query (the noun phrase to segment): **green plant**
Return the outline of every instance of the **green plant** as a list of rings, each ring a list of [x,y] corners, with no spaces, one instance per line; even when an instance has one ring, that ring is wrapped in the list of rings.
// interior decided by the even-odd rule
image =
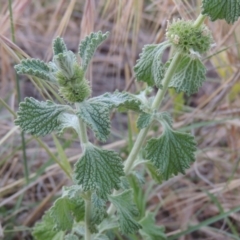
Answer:
[[[209,49],[213,41],[210,32],[203,22],[207,15],[213,20],[224,19],[231,23],[237,20],[240,13],[240,1],[203,0],[203,11],[195,22],[191,21],[175,20],[168,25],[166,35],[167,39],[164,43],[145,46],[134,69],[137,80],[145,82],[150,86],[156,86],[158,91],[154,99],[148,96],[149,88],[137,95],[125,92],[106,93],[100,96],[91,98],[91,88],[85,76],[87,68],[96,49],[107,37],[108,33],[93,33],[85,38],[79,45],[79,54],[81,58],[81,64],[78,63],[77,58],[73,52],[68,51],[63,39],[59,38],[55,39],[53,43],[54,56],[52,61],[47,63],[34,59],[23,60],[20,64],[15,67],[18,73],[31,75],[42,79],[58,86],[59,94],[65,99],[68,104],[64,105],[50,101],[42,102],[32,98],[27,98],[20,105],[16,122],[24,131],[40,137],[55,131],[61,133],[67,128],[73,128],[77,133],[80,139],[82,150],[82,156],[74,167],[73,172],[68,162],[59,162],[60,166],[73,181],[73,186],[63,188],[62,195],[45,214],[40,222],[35,225],[33,234],[36,239],[86,239],[114,239],[114,232],[119,228],[121,233],[127,236],[132,233],[139,231],[143,239],[166,239],[163,228],[155,226],[154,214],[146,212],[144,217],[137,219],[138,210],[133,200],[133,190],[130,186],[133,177],[142,183],[142,178],[136,173],[135,168],[138,164],[143,164],[155,181],[160,182],[185,171],[194,160],[196,145],[194,138],[190,134],[176,131],[172,128],[172,120],[169,113],[157,111],[169,87],[174,89],[178,92],[184,92],[189,95],[197,92],[205,79],[205,67],[201,60],[201,55]],[[139,114],[137,125],[140,130],[139,134],[128,157],[124,162],[116,152],[102,149],[89,142],[87,134],[87,127],[91,129],[99,141],[106,141],[110,133],[110,113],[114,108],[120,111],[133,110]],[[144,147],[147,134],[154,120],[158,122],[163,126],[163,133],[159,138],[149,139]],[[161,62],[163,53],[168,47],[172,47],[173,51],[172,58],[166,63]],[[105,206],[110,203],[108,210]]]

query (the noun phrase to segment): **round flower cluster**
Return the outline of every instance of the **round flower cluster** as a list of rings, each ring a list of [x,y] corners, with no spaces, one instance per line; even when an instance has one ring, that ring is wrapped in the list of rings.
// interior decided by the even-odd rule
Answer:
[[[173,20],[172,24],[168,22],[166,36],[168,39],[178,50],[189,53],[192,51],[200,53],[204,53],[204,52],[208,51],[212,43],[212,37],[210,32],[206,25],[204,25],[204,24],[199,27],[194,26],[194,22],[192,21],[186,21],[180,19],[176,20]]]
[[[76,64],[74,64],[73,69],[73,74],[70,76],[66,77],[66,75],[61,71],[60,70],[57,74],[57,79],[60,87],[59,90],[60,95],[61,95],[68,101],[73,103],[76,102],[81,102],[83,101],[90,96],[91,92],[91,89],[89,83],[84,77],[84,72],[81,68],[81,67]]]

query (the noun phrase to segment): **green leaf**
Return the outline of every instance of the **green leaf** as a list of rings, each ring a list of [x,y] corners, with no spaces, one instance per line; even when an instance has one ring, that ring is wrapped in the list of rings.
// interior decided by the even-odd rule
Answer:
[[[138,215],[138,211],[136,207],[133,203],[132,191],[131,189],[123,192],[117,195],[113,196],[108,196],[108,197],[112,204],[116,207],[118,216],[119,218],[120,229],[123,233],[127,234],[132,233],[140,229],[141,225],[133,218]]]
[[[23,59],[20,64],[16,65],[14,67],[18,74],[25,74],[40,78],[41,79],[49,81],[56,82],[55,75],[54,77],[53,69],[46,63],[38,59]]]
[[[102,235],[98,235],[93,238],[93,240],[110,240],[106,235],[100,234]]]
[[[80,192],[79,187],[75,186],[73,187],[67,188],[63,188],[63,196],[55,201],[54,205],[49,209],[52,218],[54,219],[55,225],[58,230],[63,230],[63,231],[72,229],[74,219],[78,222],[84,219],[84,215],[85,207],[84,201],[80,196],[81,190]]]
[[[127,110],[132,110],[140,113],[145,106],[144,105],[138,96],[127,92],[122,92],[116,91],[113,93],[106,93],[97,97],[91,99],[90,101],[98,102],[102,102],[108,105],[110,109],[117,108],[119,108]]]
[[[200,59],[191,57],[192,56],[184,55],[186,56],[182,56],[182,58],[175,71],[175,73],[173,77],[170,82],[169,87],[175,88],[177,92],[184,92],[188,95],[198,92],[198,90],[202,85],[206,78],[205,76],[206,72],[206,69]]]
[[[53,42],[53,47],[54,55],[57,55],[66,51],[67,51],[67,48],[65,43],[63,39],[64,38],[57,37]]]
[[[138,98],[131,94],[124,92],[125,93],[118,92],[112,93],[106,93],[103,95],[89,99],[80,103],[77,103],[77,115],[92,129],[96,136],[98,140],[102,141],[106,141],[110,133],[110,111],[114,108],[123,108],[131,110],[140,111],[143,106],[142,102]]]
[[[120,181],[120,177],[125,175],[124,174],[122,160],[118,154],[113,151],[104,150],[96,147],[89,143],[85,145],[85,150],[84,155],[80,159],[75,165],[75,170],[74,168],[76,182],[82,186],[84,191],[91,191],[95,190],[100,198],[107,199],[107,194],[110,194],[113,188],[119,189]]]
[[[88,127],[90,127],[95,134],[98,140],[102,141],[106,141],[110,133],[110,118],[109,116],[110,112],[110,108],[107,104],[100,102],[92,102],[87,100],[76,104],[77,106],[77,115],[86,123]]]
[[[145,45],[143,49],[143,51],[140,55],[140,59],[138,59],[134,69],[136,76],[137,80],[145,82],[150,86],[156,85],[157,87],[161,87],[161,81],[164,75],[165,69],[164,65],[161,60],[164,50],[169,46],[169,42],[164,42],[158,45],[154,44],[150,45]]]
[[[91,60],[98,46],[108,37],[109,33],[107,32],[104,34],[100,31],[96,33],[92,33],[82,40],[79,46],[79,53],[82,60],[82,66],[85,71],[86,71],[87,68],[89,63]]]
[[[189,134],[173,131],[167,123],[165,123],[164,130],[163,134],[157,139],[152,139],[148,141],[145,149],[146,151],[146,158],[152,162],[161,176],[166,180],[170,178],[173,174],[176,175],[180,172],[184,174],[185,173],[185,169],[189,168],[191,162],[195,161],[194,153],[196,149],[196,144],[194,140],[194,137]]]
[[[79,240],[79,239],[76,235],[72,234],[67,234],[64,239],[65,240]]]
[[[51,101],[41,102],[33,98],[25,98],[25,101],[20,103],[19,107],[19,111],[17,113],[17,119],[15,120],[15,124],[21,127],[24,131],[32,134],[38,136],[43,136],[53,131],[58,129],[58,118],[60,114],[64,111],[71,109],[69,106],[59,105],[52,102]]]
[[[41,221],[36,223],[33,229],[33,235],[36,240],[59,240],[63,239],[64,233],[63,231],[59,231],[55,229],[54,228],[55,224],[54,219],[50,216],[50,212],[48,210],[44,215]]]
[[[91,224],[90,228],[91,232],[97,232],[96,224],[97,225],[99,225],[103,220],[103,219],[107,217],[106,206],[106,202],[102,199],[98,197],[96,193],[93,193],[91,197],[91,201],[92,205],[91,206],[91,221],[90,219]]]
[[[159,112],[155,114],[154,113],[154,118],[164,125],[165,124],[166,124],[170,127],[172,127],[173,119],[172,121],[171,115],[167,112]]]
[[[58,120],[58,125],[57,130],[60,134],[63,133],[66,128],[72,128],[78,133],[80,133],[79,120],[77,116],[73,114],[65,113],[63,113],[59,115]]]
[[[146,113],[142,113],[142,115],[141,113],[137,121],[137,127],[138,129],[142,129],[148,127],[152,122],[154,117],[153,114]]]
[[[159,172],[154,165],[150,162],[146,162],[145,164],[147,168],[150,175],[154,181],[158,183],[162,183],[163,179],[162,175]]]
[[[218,19],[224,19],[229,23],[233,23],[238,20],[238,19],[240,15],[240,0],[203,0],[202,3],[202,14],[204,14],[208,15],[211,19],[213,21],[217,20]]]
[[[71,80],[75,73],[76,67],[77,61],[76,63],[76,58],[75,54],[71,51],[66,51],[64,52],[54,56],[53,61],[54,63],[66,79],[67,80]]]
[[[155,218],[153,213],[147,212],[146,216],[139,222],[142,226],[142,229],[140,230],[140,234],[143,236],[144,240],[167,240],[167,238],[165,234],[164,233],[164,227],[156,226],[155,223]]]

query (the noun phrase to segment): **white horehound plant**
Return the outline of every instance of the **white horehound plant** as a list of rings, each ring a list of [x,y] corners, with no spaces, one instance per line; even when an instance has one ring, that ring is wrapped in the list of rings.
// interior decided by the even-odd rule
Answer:
[[[20,105],[17,118],[14,122],[25,131],[36,136],[43,136],[54,131],[61,132],[67,128],[73,128],[79,136],[82,149],[82,157],[75,163],[73,172],[61,166],[72,178],[73,185],[69,187],[63,187],[62,195],[44,215],[41,221],[34,226],[33,235],[37,240],[67,239],[65,240],[91,239],[100,240],[114,239],[114,232],[118,228],[123,235],[127,236],[138,231],[141,238],[154,240],[167,239],[162,227],[155,226],[154,213],[146,213],[144,218],[137,220],[138,210],[133,200],[133,192],[128,181],[130,175],[137,175],[134,170],[139,153],[146,159],[141,162],[148,170],[153,179],[161,182],[185,171],[195,159],[196,142],[191,134],[175,131],[172,127],[172,120],[169,113],[158,111],[165,94],[168,88],[173,88],[178,92],[184,92],[188,95],[196,93],[205,80],[206,69],[201,60],[201,55],[207,52],[213,42],[210,31],[203,23],[208,15],[213,22],[217,19],[225,19],[229,24],[237,20],[240,14],[240,0],[203,0],[202,7],[202,14],[194,21],[174,20],[168,23],[165,43],[145,45],[134,69],[138,81],[143,81],[149,86],[157,87],[158,91],[154,99],[147,97],[146,90],[137,95],[125,92],[106,93],[100,96],[90,98],[92,88],[84,75],[96,49],[107,37],[108,33],[99,32],[90,34],[79,44],[79,53],[81,60],[81,64],[78,63],[76,55],[68,50],[62,38],[58,38],[53,41],[53,49],[54,55],[52,61],[48,63],[35,59],[26,59],[14,67],[19,74],[25,74],[34,76],[58,86],[59,94],[70,104],[66,105],[57,104],[51,101],[39,101],[33,98],[26,98]],[[106,141],[110,133],[110,114],[113,109],[120,110],[132,110],[140,114],[136,124],[140,131],[128,157],[124,162],[116,152],[102,149],[89,142],[87,132],[87,127],[91,129],[99,141]],[[146,136],[154,121],[158,122],[163,126],[163,131],[160,137],[149,139],[146,143]],[[172,57],[166,63],[162,63],[162,56],[167,47],[172,47],[173,51]]]

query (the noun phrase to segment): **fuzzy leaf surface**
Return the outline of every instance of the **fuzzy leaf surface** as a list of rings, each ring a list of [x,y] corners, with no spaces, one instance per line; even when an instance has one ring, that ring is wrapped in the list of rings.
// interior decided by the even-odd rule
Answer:
[[[204,14],[208,15],[211,19],[213,21],[217,20],[218,19],[224,19],[229,23],[233,23],[238,20],[238,19],[240,15],[240,0],[203,0],[202,3],[202,14]]]
[[[99,32],[93,33],[92,33],[82,40],[79,46],[79,53],[82,60],[82,66],[85,72],[98,46],[107,38],[109,34],[108,32],[103,34],[100,30]]]
[[[155,221],[154,214],[148,212],[144,218],[142,220],[141,218],[140,224],[142,225],[142,229],[140,231],[141,235],[143,236],[145,240],[167,240],[167,238],[165,234],[164,233],[164,227],[156,226]]]
[[[46,63],[38,59],[24,59],[19,64],[14,67],[18,74],[25,74],[40,78],[41,79],[49,81],[55,82],[56,80],[51,67]]]
[[[153,114],[146,113],[142,113],[142,115],[141,113],[137,121],[137,127],[138,129],[142,129],[147,127],[151,124],[154,117]]]
[[[59,115],[58,120],[58,124],[59,122],[57,129],[59,133],[63,133],[63,131],[67,128],[72,128],[78,133],[80,133],[79,120],[77,116],[73,114],[67,113],[63,113]]]
[[[125,191],[120,194],[113,196],[108,196],[108,197],[112,204],[116,207],[119,220],[120,229],[123,233],[127,234],[135,232],[140,229],[141,229],[141,225],[133,218],[137,216],[139,214],[138,210],[133,202],[133,194],[131,189]]]
[[[19,110],[17,113],[18,116],[16,120],[15,119],[15,124],[21,127],[24,131],[32,134],[38,136],[43,136],[52,132],[53,131],[58,129],[58,118],[61,113],[69,109],[71,107],[56,104],[50,101],[42,102],[30,97],[31,98],[25,98],[25,101],[20,103]]]
[[[79,240],[79,239],[76,235],[72,234],[67,234],[64,239],[65,240]]]
[[[185,133],[178,132],[173,130],[169,127],[164,127],[164,132],[160,137],[156,139],[152,139],[148,141],[145,149],[146,151],[146,158],[151,161],[156,168],[160,175],[162,175],[163,179],[168,180],[172,175],[176,175],[180,172],[184,174],[186,169],[190,167],[190,163],[195,160],[194,153],[196,149],[196,144],[194,140],[194,137],[189,134]]]
[[[143,107],[144,107],[143,104],[140,99],[136,96],[132,94],[127,92],[122,92],[116,91],[113,93],[106,93],[97,97],[91,99],[91,101],[98,102],[98,101],[102,102],[106,104],[111,108],[109,109],[118,108],[129,110],[132,110],[137,112],[141,112]]]
[[[90,99],[80,103],[77,103],[77,114],[88,126],[88,127],[92,129],[96,136],[98,140],[102,141],[106,141],[110,133],[110,111],[114,108],[124,108],[130,110],[141,111],[142,105],[141,101],[138,98],[131,94],[127,93],[116,92],[114,93],[106,93],[103,95],[96,97]]]
[[[137,80],[145,82],[150,86],[157,85],[155,86],[160,87],[161,83],[161,81],[164,75],[165,69],[164,65],[161,60],[164,50],[169,46],[169,42],[164,42],[161,44],[157,44],[145,45],[141,54],[140,55],[140,59],[138,59],[134,69],[136,76]]]
[[[111,108],[110,110],[110,106],[102,102],[87,101],[83,101],[85,102],[78,103],[78,109],[77,114],[87,125],[94,132],[97,139],[101,141],[106,141],[110,133],[110,117],[109,117]]]
[[[64,38],[57,37],[53,42],[53,49],[54,55],[57,55],[66,51],[67,51],[67,48],[65,43],[63,39]]]
[[[84,219],[84,210],[85,212],[84,205],[84,200],[78,196],[77,198],[70,198],[66,196],[65,196],[56,200],[54,204],[49,211],[51,216],[54,220],[56,228],[59,230],[63,230],[63,231],[67,230],[71,230],[73,225],[74,220],[75,218],[78,222]]]
[[[99,198],[107,199],[107,194],[111,193],[112,189],[119,189],[120,181],[120,177],[125,175],[124,174],[122,160],[116,152],[107,150],[100,149],[96,147],[89,143],[85,147],[85,151],[83,156],[80,159],[75,165],[75,170],[74,168],[76,182],[82,186],[84,191],[96,191]]]
[[[190,95],[197,92],[202,85],[202,84],[206,79],[205,75],[206,73],[206,69],[200,59],[196,58],[192,58],[188,56],[183,56],[180,62],[177,67],[174,75],[172,79],[169,84],[169,87],[175,88],[178,93],[180,92],[184,92],[188,95]]]
[[[41,221],[36,223],[33,229],[33,235],[36,240],[59,240],[63,239],[64,233],[63,231],[59,231],[55,229],[54,228],[55,224],[54,219],[50,216],[50,212],[48,210],[44,215]]]

